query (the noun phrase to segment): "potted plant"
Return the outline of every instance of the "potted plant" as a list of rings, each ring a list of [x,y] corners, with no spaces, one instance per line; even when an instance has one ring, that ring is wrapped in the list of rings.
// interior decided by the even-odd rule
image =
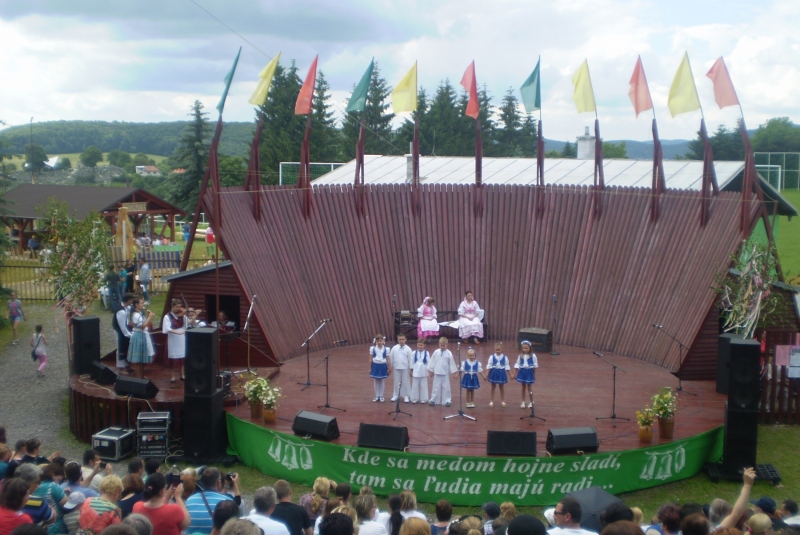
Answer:
[[[267,378],[258,377],[247,382],[244,388],[245,396],[250,404],[251,412],[251,418],[255,419],[263,416],[264,408],[269,408],[273,414],[277,403],[277,398],[280,397],[280,389],[272,386]]]
[[[652,443],[653,432],[652,427],[655,419],[655,415],[652,408],[648,404],[640,411],[636,411],[636,415],[639,428],[639,440],[643,443]]]
[[[264,422],[268,424],[274,424],[276,420],[276,408],[278,399],[281,395],[280,388],[271,386],[268,380],[265,380],[267,384],[264,388],[261,400],[263,404],[263,411],[262,413]]]
[[[659,421],[659,430],[660,438],[669,439],[673,439],[674,429],[674,419],[677,408],[678,397],[671,387],[664,387],[657,394],[652,397],[652,409]]]

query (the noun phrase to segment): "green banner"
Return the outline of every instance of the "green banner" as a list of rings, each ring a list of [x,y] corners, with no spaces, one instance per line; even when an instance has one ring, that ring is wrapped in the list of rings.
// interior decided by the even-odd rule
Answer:
[[[477,457],[422,454],[363,448],[305,439],[271,430],[238,418],[229,413],[227,419],[231,453],[238,455],[243,463],[269,475],[310,486],[318,476],[349,482],[356,492],[363,485],[370,485],[376,494],[387,495],[413,488],[419,501],[433,503],[444,497],[456,505],[477,506],[489,501],[512,501],[519,505],[552,505],[569,492],[592,486],[601,487],[614,494],[618,494],[656,486],[691,477],[703,468],[706,462],[720,460],[722,451],[723,427],[690,438],[658,446],[617,452],[555,457]]]

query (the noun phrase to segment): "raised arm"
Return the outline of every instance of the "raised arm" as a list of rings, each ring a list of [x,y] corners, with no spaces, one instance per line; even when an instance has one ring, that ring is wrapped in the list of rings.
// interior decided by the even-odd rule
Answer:
[[[732,511],[720,524],[719,528],[730,528],[735,527],[744,512],[747,508],[751,492],[756,476],[754,468],[745,468],[743,475],[743,485],[739,496],[733,507]]]

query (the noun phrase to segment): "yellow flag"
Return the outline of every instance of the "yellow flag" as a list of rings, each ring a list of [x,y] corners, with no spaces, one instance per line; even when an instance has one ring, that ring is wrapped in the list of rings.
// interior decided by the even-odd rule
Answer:
[[[586,59],[572,77],[572,81],[574,88],[573,99],[579,113],[588,112],[596,112],[596,107],[591,80],[588,65],[588,61]]]
[[[674,117],[680,114],[696,110],[700,108],[700,104],[688,56],[686,52],[675,76],[669,91],[668,104],[672,117]]]
[[[260,79],[254,92],[248,101],[251,105],[259,106],[263,105],[266,100],[271,83],[273,77],[277,67],[281,53],[279,52],[259,74]]]
[[[392,105],[394,113],[405,112],[409,112],[417,110],[417,64],[415,64],[395,87],[392,93]]]

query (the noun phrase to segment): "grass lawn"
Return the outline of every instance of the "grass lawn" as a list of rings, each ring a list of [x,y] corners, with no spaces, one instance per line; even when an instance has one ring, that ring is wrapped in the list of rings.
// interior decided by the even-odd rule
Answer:
[[[788,217],[779,217],[777,237],[776,239],[779,257],[782,269],[787,281],[800,286],[800,218],[793,218],[790,222]],[[796,207],[800,209],[800,190],[783,190],[781,193],[786,199]]]

